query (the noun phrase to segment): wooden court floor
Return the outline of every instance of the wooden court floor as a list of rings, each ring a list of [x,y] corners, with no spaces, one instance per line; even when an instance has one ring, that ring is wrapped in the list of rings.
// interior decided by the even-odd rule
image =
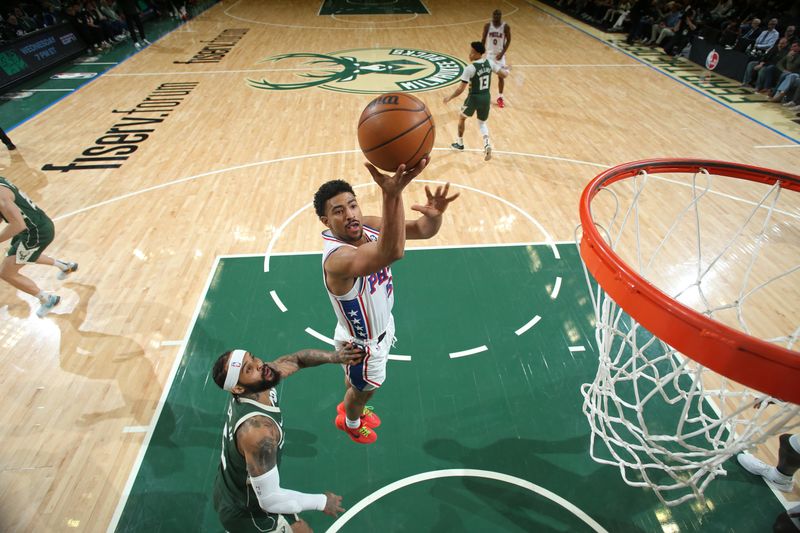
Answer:
[[[500,7],[513,30],[505,110],[493,106],[489,122],[496,158],[484,163],[476,124],[468,120],[464,154],[447,150],[455,135],[458,105],[440,102],[454,87],[446,75],[418,94],[430,107],[437,124],[436,147],[425,180],[450,181],[463,192],[438,236],[424,245],[457,246],[574,241],[578,199],[585,183],[602,169],[622,162],[655,157],[717,158],[797,173],[800,151],[791,140],[613,48],[534,3],[516,1],[426,2],[431,15],[318,16],[319,2],[241,0],[219,4],[13,130],[18,151],[0,154],[0,173],[19,185],[56,220],[57,236],[49,253],[81,263],[79,272],[67,284],[55,281],[52,271],[31,267],[27,271],[45,288],[63,295],[61,307],[44,321],[36,318],[34,301],[5,285],[0,286],[0,362],[3,366],[0,425],[0,528],[4,531],[103,531],[110,525],[154,425],[160,399],[182,367],[178,359],[217,256],[318,251],[320,225],[307,205],[320,182],[339,177],[358,185],[365,212],[376,212],[378,198],[362,165],[354,126],[372,91],[385,91],[395,80],[370,70],[353,80],[308,86],[308,53],[342,63],[346,57],[382,64],[400,57],[423,63],[421,76],[444,68],[427,54],[465,61],[470,40],[476,40],[494,8]],[[788,257],[800,253],[797,231],[800,201],[789,196],[785,244]],[[203,49],[214,39],[233,43],[217,62],[206,61]],[[422,183],[413,183],[406,192],[406,206],[424,197]],[[767,446],[762,452],[768,460],[775,451]]]

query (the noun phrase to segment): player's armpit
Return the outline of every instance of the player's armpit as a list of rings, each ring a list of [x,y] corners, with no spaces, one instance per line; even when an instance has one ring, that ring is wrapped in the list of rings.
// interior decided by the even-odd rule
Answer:
[[[244,422],[236,432],[239,450],[245,457],[248,474],[252,476],[260,476],[275,467],[277,460],[277,453],[280,440],[280,431],[274,422],[266,416],[253,416]]]

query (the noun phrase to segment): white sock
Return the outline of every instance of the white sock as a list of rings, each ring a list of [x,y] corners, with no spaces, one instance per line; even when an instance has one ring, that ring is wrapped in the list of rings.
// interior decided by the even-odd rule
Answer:
[[[499,94],[499,98],[503,98],[503,94],[501,91]]]
[[[60,270],[65,271],[69,268],[69,264],[60,260],[56,259],[54,261],[55,266],[59,268]]]
[[[43,304],[47,302],[49,296],[46,292],[42,291],[35,295],[37,299]]]
[[[350,420],[346,415],[346,424],[348,428],[353,429],[357,429],[360,427],[361,423],[360,419],[359,419],[355,421]]]
[[[462,137],[458,137],[456,142],[458,143],[456,144],[463,145],[463,139]]]
[[[795,451],[795,452],[800,453],[800,434],[794,434],[790,437],[789,442],[792,447]]]
[[[490,140],[488,135],[486,135],[483,137],[484,141],[484,145],[488,145],[490,144]]]

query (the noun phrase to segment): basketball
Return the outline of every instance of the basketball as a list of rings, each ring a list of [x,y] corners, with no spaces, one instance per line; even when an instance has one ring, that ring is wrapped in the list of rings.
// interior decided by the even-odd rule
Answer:
[[[414,167],[420,160],[431,152],[435,138],[435,127],[433,119],[425,104],[419,99],[411,95],[398,93],[392,93],[379,96],[370,102],[361,114],[358,124],[358,139],[360,147],[370,163],[385,171],[394,172],[400,164],[405,164],[408,169]]]

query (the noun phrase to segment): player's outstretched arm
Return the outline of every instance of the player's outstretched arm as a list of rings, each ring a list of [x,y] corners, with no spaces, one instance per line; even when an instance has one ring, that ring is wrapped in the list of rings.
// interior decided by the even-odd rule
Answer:
[[[317,366],[324,364],[339,364],[354,365],[360,363],[365,355],[363,349],[352,344],[348,343],[336,351],[326,351],[311,349],[301,350],[297,352],[283,356],[275,360],[273,363],[282,377],[286,377],[294,373],[303,368],[307,368]]]
[[[291,514],[309,510],[319,510],[335,516],[344,510],[340,507],[341,497],[331,493],[319,494],[308,494],[281,488],[280,478],[276,464],[278,447],[280,442],[280,430],[272,420],[264,416],[254,416],[245,421],[237,431],[237,442],[245,458],[250,481],[262,509],[268,513]]]
[[[383,269],[403,257],[406,237],[402,191],[409,182],[423,171],[429,163],[430,157],[424,157],[413,169],[407,170],[402,164],[393,175],[383,174],[371,164],[366,164],[374,180],[381,188],[383,192],[382,216],[379,220],[381,224],[375,224],[374,217],[367,217],[367,221],[379,227],[381,233],[377,241],[364,244],[356,248],[350,247],[340,247],[326,259],[324,266],[326,280],[331,284],[337,280],[348,280],[352,286],[352,278],[367,275]]]
[[[456,193],[448,197],[450,183],[447,183],[443,186],[438,186],[434,194],[431,193],[430,189],[426,184],[425,189],[427,200],[425,205],[415,205],[411,207],[412,210],[420,212],[423,216],[416,220],[406,222],[406,231],[408,239],[427,239],[432,237],[437,234],[441,226],[443,215],[449,204],[458,198],[461,193]]]

